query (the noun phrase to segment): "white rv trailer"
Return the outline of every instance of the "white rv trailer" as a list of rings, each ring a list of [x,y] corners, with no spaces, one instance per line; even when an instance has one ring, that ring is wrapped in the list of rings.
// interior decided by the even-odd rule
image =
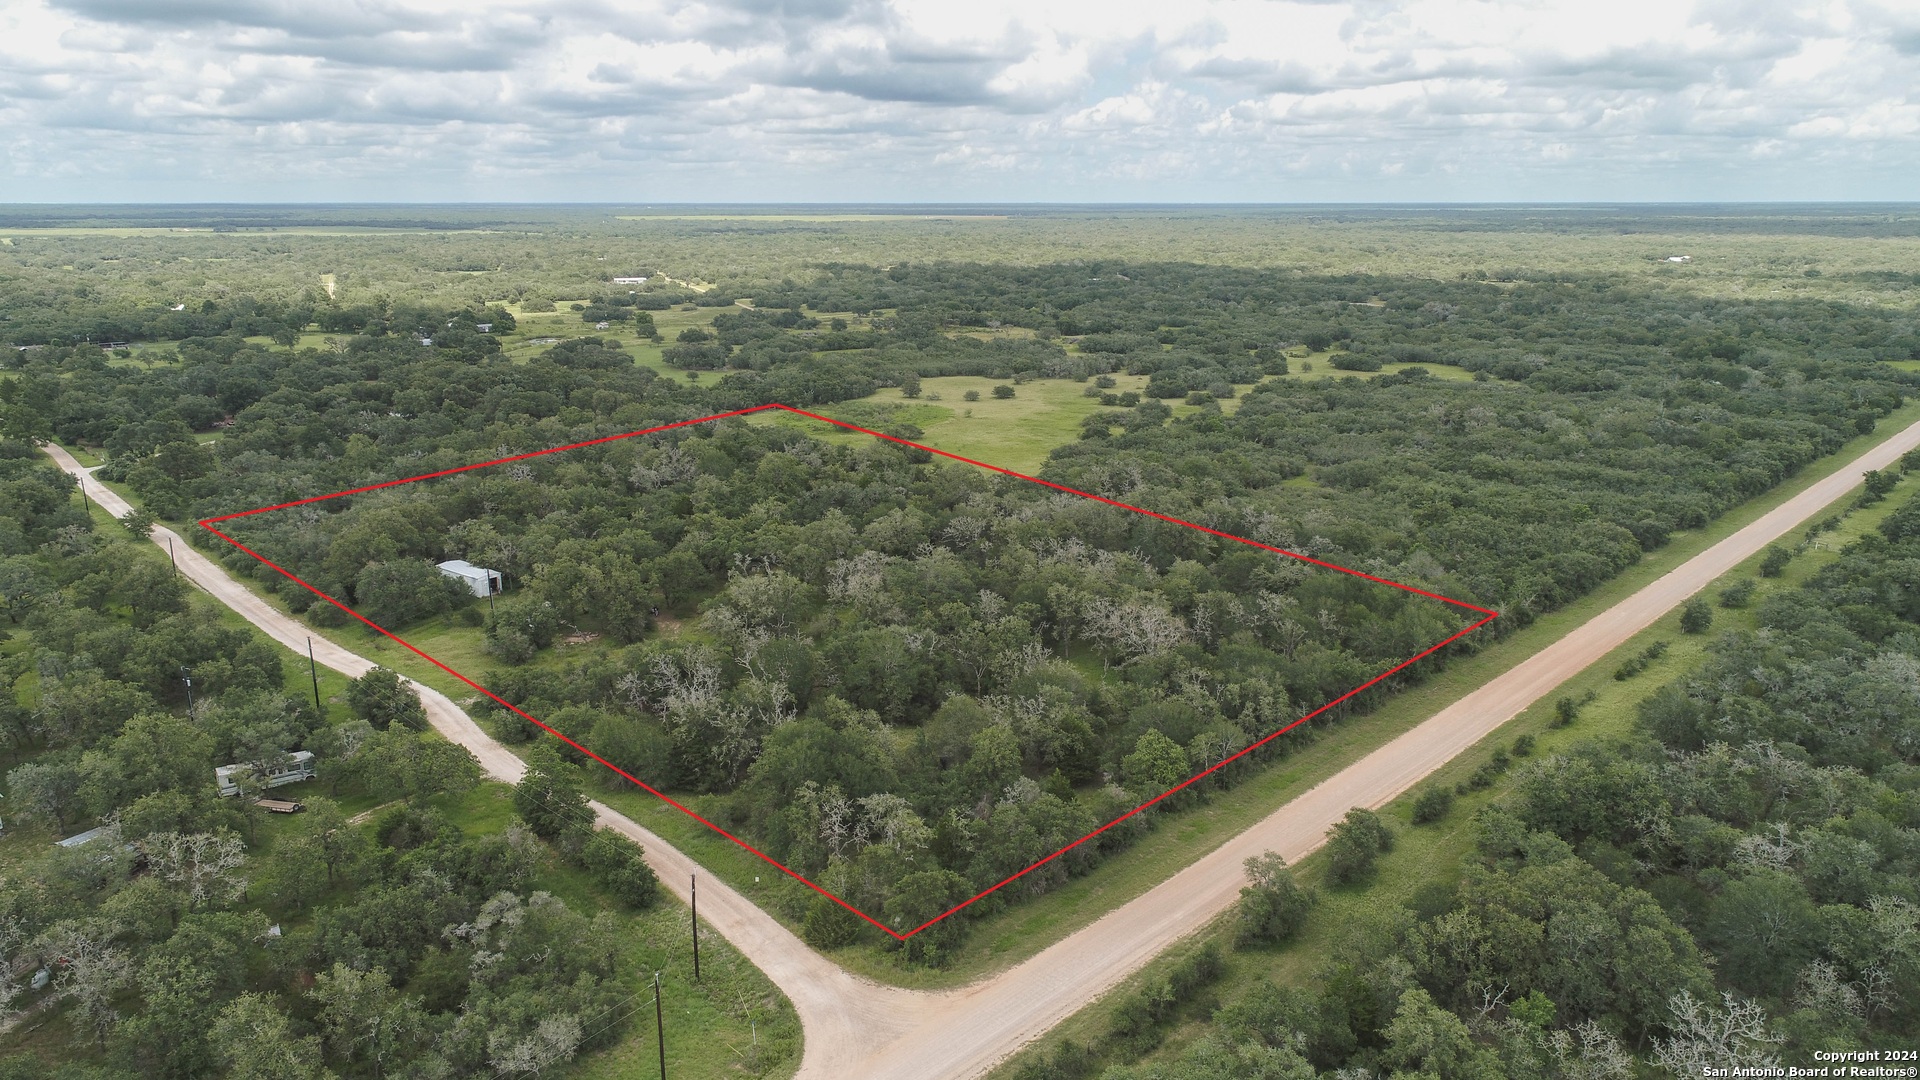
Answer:
[[[316,776],[313,753],[304,750],[292,753],[281,763],[268,769],[262,779],[267,789],[310,779]],[[235,778],[255,771],[255,766],[248,764],[234,764],[217,767],[214,772],[221,797],[237,796],[242,793]]]

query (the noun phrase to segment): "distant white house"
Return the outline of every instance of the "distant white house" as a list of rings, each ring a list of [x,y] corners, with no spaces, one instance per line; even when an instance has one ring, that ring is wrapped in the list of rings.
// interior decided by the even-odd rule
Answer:
[[[643,284],[649,280],[646,276],[624,276],[622,277],[613,277],[612,282],[616,284]]]
[[[475,323],[475,330],[480,333],[491,333],[492,327],[492,322]]]
[[[313,778],[317,775],[314,766],[315,757],[311,751],[298,751],[288,755],[282,764],[269,768],[262,779],[266,787],[272,788]],[[235,778],[255,771],[255,766],[248,764],[234,764],[216,767],[215,774],[220,796],[224,797],[237,796],[242,792]]]
[[[1669,263],[1690,263],[1693,258],[1689,255],[1675,255],[1666,257],[1665,261]]]
[[[460,581],[477,597],[485,597],[502,591],[503,579],[499,572],[473,565],[464,560],[451,560],[437,564],[437,568],[443,576]]]

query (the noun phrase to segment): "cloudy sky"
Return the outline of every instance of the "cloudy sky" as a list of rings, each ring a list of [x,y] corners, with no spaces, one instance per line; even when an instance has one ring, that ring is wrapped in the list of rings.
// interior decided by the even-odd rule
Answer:
[[[1321,3],[1232,0],[269,0],[0,0],[0,200],[1153,201],[1920,199],[1920,0],[1357,0]]]

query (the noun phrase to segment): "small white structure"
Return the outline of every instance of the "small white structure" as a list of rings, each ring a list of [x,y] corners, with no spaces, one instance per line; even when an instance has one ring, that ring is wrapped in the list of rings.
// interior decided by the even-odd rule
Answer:
[[[283,762],[267,770],[263,780],[266,787],[271,788],[315,778],[314,753],[307,751],[297,751],[287,756]],[[248,764],[234,764],[216,767],[215,775],[221,797],[238,796],[241,792],[235,778],[255,771],[255,766]]]
[[[105,827],[99,827],[56,841],[56,846],[67,848],[75,848],[83,846],[96,839],[105,831]]]
[[[1666,257],[1665,261],[1669,263],[1690,263],[1693,258],[1689,255],[1676,255]]]
[[[476,331],[483,334],[491,333],[492,329],[492,322],[482,322],[474,324]]]
[[[644,284],[649,278],[642,276],[616,276],[611,281],[616,284]]]
[[[483,598],[502,591],[502,575],[496,571],[475,566],[464,560],[450,560],[436,565],[442,576],[461,581],[474,596]]]

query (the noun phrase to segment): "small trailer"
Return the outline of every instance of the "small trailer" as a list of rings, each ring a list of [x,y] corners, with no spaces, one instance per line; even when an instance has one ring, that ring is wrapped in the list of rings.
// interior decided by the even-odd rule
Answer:
[[[298,813],[304,809],[304,804],[298,801],[261,798],[255,800],[255,805],[271,813],[288,814]]]
[[[260,777],[265,787],[271,788],[315,778],[314,754],[303,750],[286,755],[281,762],[266,769]],[[254,764],[234,764],[216,767],[215,775],[220,797],[238,796],[242,793],[236,778],[260,772]]]

